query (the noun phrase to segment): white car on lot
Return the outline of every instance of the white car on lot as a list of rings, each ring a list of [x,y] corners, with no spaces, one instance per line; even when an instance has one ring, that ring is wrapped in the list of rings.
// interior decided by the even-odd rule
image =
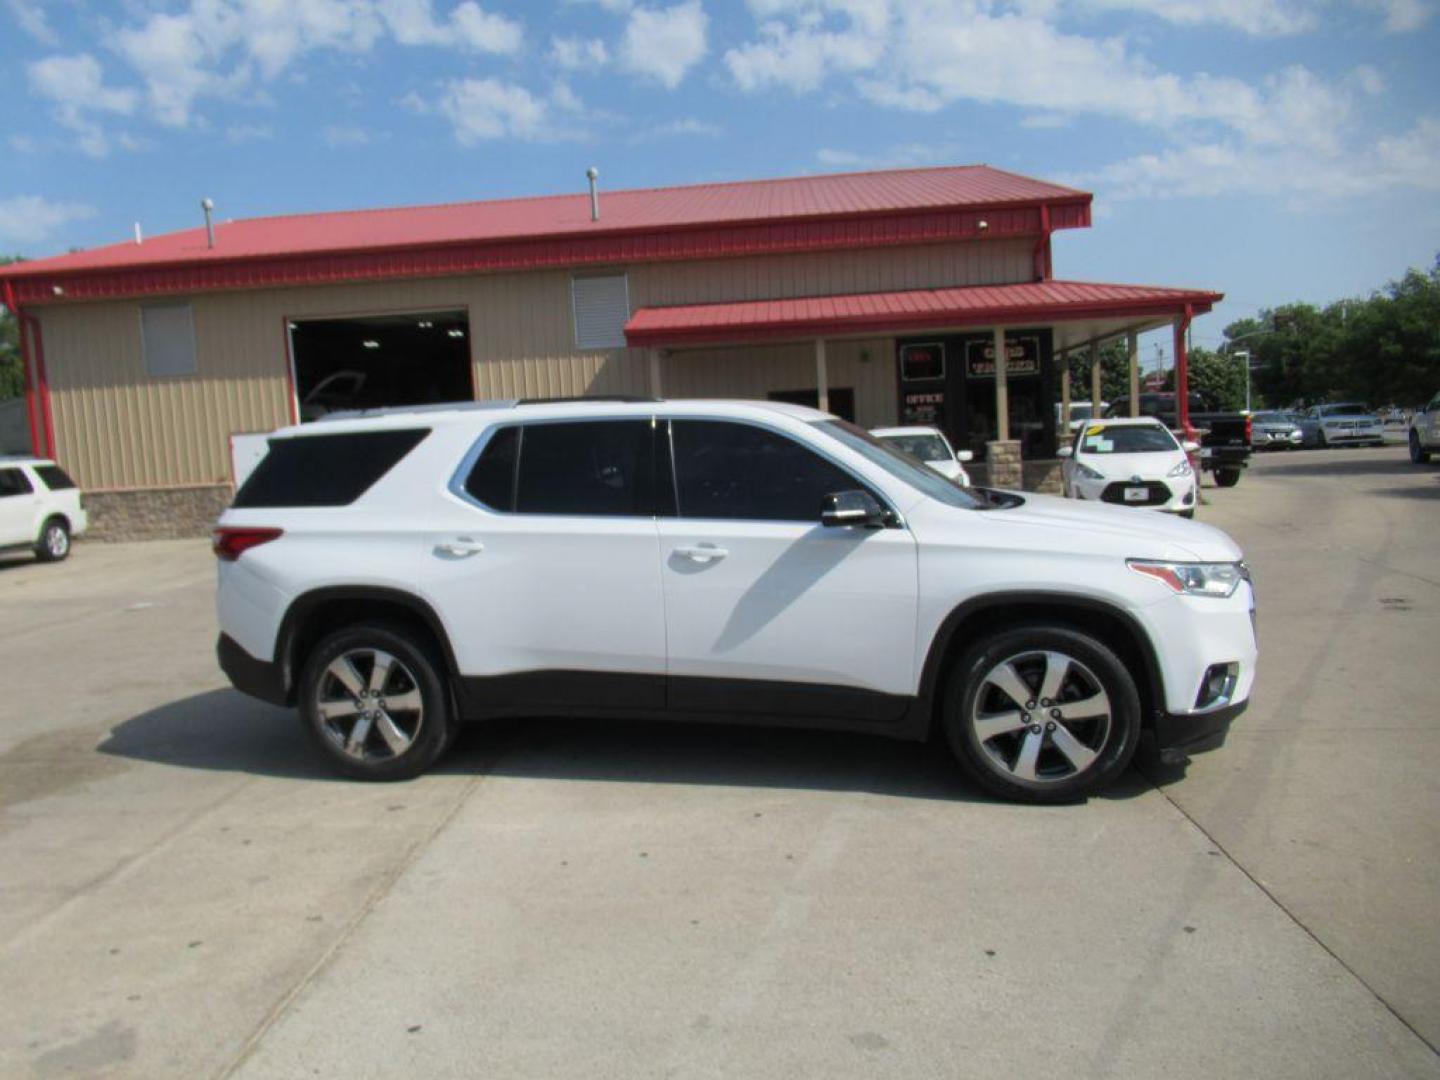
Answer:
[[[1440,393],[1437,393],[1423,408],[1417,411],[1411,419],[1407,436],[1410,458],[1413,463],[1420,464],[1428,462],[1431,453],[1440,453]]]
[[[41,561],[60,561],[69,555],[72,537],[84,532],[88,524],[78,488],[65,471],[51,460],[25,457],[0,457],[0,550],[31,549]]]
[[[1078,431],[1071,445],[1061,447],[1063,493],[1071,498],[1158,510],[1193,517],[1198,496],[1198,480],[1188,455],[1198,449],[1197,444],[1183,444],[1157,419],[1141,417],[1125,419],[1118,418],[1094,421]]]
[[[937,428],[926,426],[906,426],[872,429],[870,433],[882,441],[921,461],[937,472],[963,486],[970,486],[971,480],[963,464],[973,460],[973,453],[969,450],[955,451],[946,436]]]
[[[461,722],[512,716],[640,717],[835,728],[920,740],[939,734],[979,784],[1004,796],[1034,801],[1071,800],[1109,783],[1126,767],[1145,728],[1169,760],[1219,745],[1250,694],[1256,663],[1252,587],[1237,544],[1213,527],[1046,497],[961,488],[853,425],[806,407],[775,403],[600,399],[403,410],[328,419],[279,431],[217,526],[219,662],[238,689],[297,709],[318,746],[347,775],[382,780],[413,777],[444,753]]]

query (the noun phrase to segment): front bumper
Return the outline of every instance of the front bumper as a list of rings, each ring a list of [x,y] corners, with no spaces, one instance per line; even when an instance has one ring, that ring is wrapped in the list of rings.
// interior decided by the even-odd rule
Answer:
[[[1162,761],[1171,764],[1179,764],[1191,754],[1217,749],[1224,744],[1232,723],[1249,706],[1246,700],[1207,713],[1185,714],[1162,712],[1155,717],[1154,730],[1156,744]]]
[[[1193,511],[1197,504],[1196,482],[1194,474],[1182,477],[1151,478],[1135,483],[1106,479],[1097,481],[1079,477],[1073,481],[1070,494],[1077,499],[1104,503],[1117,506],[1128,506],[1133,509],[1177,513]],[[1104,498],[1107,489],[1116,487],[1162,485],[1169,491],[1169,497],[1160,502],[1140,503],[1131,503]]]
[[[281,666],[274,662],[257,659],[244,650],[235,640],[222,632],[217,641],[216,649],[219,665],[234,687],[241,692],[272,704],[284,706],[289,704]]]

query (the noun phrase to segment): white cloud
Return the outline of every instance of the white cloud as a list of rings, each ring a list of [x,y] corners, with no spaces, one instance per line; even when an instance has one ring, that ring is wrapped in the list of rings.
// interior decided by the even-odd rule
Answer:
[[[412,96],[406,99],[406,104],[424,111],[436,111],[450,122],[457,142],[465,146],[472,146],[485,141],[509,137],[530,141],[552,141],[579,137],[577,133],[555,126],[550,115],[550,103],[518,85],[491,78],[468,78],[449,81],[433,106]]]
[[[113,35],[114,47],[143,78],[155,118],[164,125],[183,127],[191,123],[195,101],[206,96],[233,97],[249,91],[257,82],[274,80],[308,54],[324,50],[364,54],[387,37],[404,46],[450,48],[506,54],[519,50],[524,32],[519,22],[488,12],[473,0],[464,0],[439,19],[431,0],[191,0],[179,10],[152,12],[137,23],[120,27]]]
[[[272,140],[274,136],[273,128],[267,125],[240,124],[230,126],[225,129],[224,136],[227,143],[238,145],[258,141]]]
[[[716,124],[694,118],[683,118],[676,120],[654,124],[635,133],[628,141],[630,145],[677,137],[690,137],[719,138],[724,131]]]
[[[322,132],[322,138],[327,146],[333,148],[356,147],[368,145],[374,141],[375,135],[371,130],[357,125],[327,125]]]
[[[1198,3],[1193,0],[1087,0],[1087,7],[1097,10],[1118,10],[1148,14],[1178,25],[1216,24],[1260,36],[1295,34],[1313,29],[1317,23],[1317,6],[1313,0],[1208,0]]]
[[[1432,13],[1431,6],[1422,0],[1354,0],[1359,6],[1378,11],[1383,17],[1383,27],[1388,33],[1406,33],[1418,30],[1428,21]]]
[[[6,0],[6,4],[15,20],[24,31],[43,44],[54,46],[59,44],[59,37],[49,25],[44,7],[36,0]]]
[[[76,144],[84,152],[97,158],[109,152],[112,136],[101,124],[96,115],[127,116],[134,111],[139,95],[132,89],[106,85],[102,66],[95,57],[85,52],[72,56],[56,55],[29,64],[27,72],[32,92],[52,102],[55,119],[77,136]]]
[[[41,244],[50,239],[56,231],[73,222],[93,217],[96,212],[94,208],[81,203],[52,201],[39,195],[20,195],[0,199],[0,246],[12,247]]]
[[[584,39],[576,37],[562,38],[556,37],[551,40],[549,57],[552,63],[565,71],[587,71],[592,72],[604,66],[609,60],[608,50],[603,40],[597,39]]]
[[[630,11],[618,54],[622,67],[631,72],[656,79],[669,90],[678,86],[689,69],[706,55],[708,19],[699,0],[685,0],[669,8],[636,7]]]
[[[880,150],[858,152],[824,147],[816,153],[816,162],[825,168],[856,169],[914,168],[956,163],[961,159],[961,148],[947,143],[927,142],[896,144]]]
[[[830,73],[853,73],[872,69],[884,54],[891,18],[887,3],[862,0],[802,0],[793,3],[786,0],[752,0],[751,7],[758,16],[784,16],[767,18],[759,25],[759,40],[726,51],[724,60],[737,85],[749,92],[778,84],[797,92],[815,90]]]

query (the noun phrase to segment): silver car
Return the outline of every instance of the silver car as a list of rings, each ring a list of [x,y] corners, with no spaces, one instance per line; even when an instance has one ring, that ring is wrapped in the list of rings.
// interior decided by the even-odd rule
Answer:
[[[1301,427],[1292,417],[1284,412],[1256,412],[1252,416],[1252,447],[1257,450],[1264,449],[1281,449],[1300,448],[1305,438]]]
[[[1381,446],[1384,442],[1384,431],[1382,421],[1366,404],[1350,402],[1312,406],[1306,415],[1317,423],[1317,442],[1320,447],[1347,445],[1366,445]]]

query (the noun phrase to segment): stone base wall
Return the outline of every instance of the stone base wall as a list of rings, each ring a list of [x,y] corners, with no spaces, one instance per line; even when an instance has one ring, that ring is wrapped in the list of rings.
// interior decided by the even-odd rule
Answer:
[[[218,516],[229,506],[233,489],[227,484],[202,487],[91,493],[83,493],[83,504],[89,516],[88,540],[121,541],[207,537]]]
[[[1059,495],[1062,491],[1061,472],[1062,462],[1058,459],[1029,461],[1023,463],[1024,489],[1032,492]]]
[[[990,486],[1003,489],[1018,490],[1023,487],[1023,476],[1021,452],[1021,443],[1017,440],[987,442],[988,482]]]

